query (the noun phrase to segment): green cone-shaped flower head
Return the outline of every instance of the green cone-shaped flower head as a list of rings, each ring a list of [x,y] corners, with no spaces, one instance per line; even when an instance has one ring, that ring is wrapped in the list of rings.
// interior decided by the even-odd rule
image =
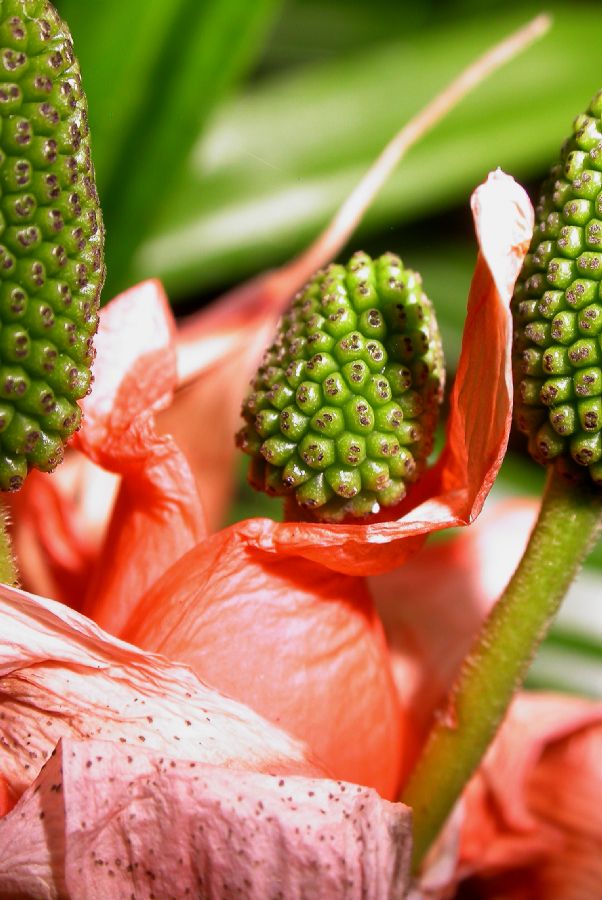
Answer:
[[[238,435],[239,446],[252,457],[250,478],[252,485],[275,495],[294,495],[299,505],[324,520],[339,521],[347,516],[363,517],[398,503],[421,471],[430,452],[443,382],[443,365],[439,335],[432,305],[423,291],[420,276],[404,268],[399,257],[388,253],[373,261],[366,253],[356,253],[346,265],[332,265],[317,274],[298,295],[281,321],[275,339],[253,381],[252,390],[242,406],[245,425]]]
[[[0,490],[16,490],[31,466],[50,472],[62,458],[64,441],[79,427],[80,411],[76,401],[89,391],[99,296],[103,280],[103,232],[90,154],[86,104],[69,32],[47,0],[0,0]]]
[[[536,211],[536,225],[531,247],[516,287],[512,305],[515,325],[514,364],[517,398],[515,410],[518,426],[528,435],[531,454],[543,464],[561,457],[588,472],[595,483],[602,484],[602,96],[601,91],[593,99],[586,113],[575,120],[573,133],[563,147],[559,164],[552,169]]]

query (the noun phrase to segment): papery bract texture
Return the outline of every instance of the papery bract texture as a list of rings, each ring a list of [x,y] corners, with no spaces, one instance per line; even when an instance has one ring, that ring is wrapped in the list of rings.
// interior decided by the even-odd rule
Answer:
[[[524,694],[516,699],[499,734],[465,793],[465,806],[458,867],[458,880],[469,876],[474,896],[502,900],[588,900],[599,896],[602,883],[602,811],[602,775],[599,758],[602,751],[602,703],[550,694]]]
[[[8,783],[4,777],[0,774],[0,817],[4,816],[14,805],[15,799],[13,793],[9,788]]]
[[[79,445],[94,462],[123,477],[84,610],[100,624],[117,633],[133,601],[176,559],[197,542],[205,533],[204,518],[192,476],[183,456],[171,438],[157,436],[153,413],[170,401],[176,381],[173,320],[167,300],[159,283],[151,280],[122,295],[103,310],[97,342],[98,362],[95,368],[95,389],[84,405],[84,426],[79,435]]]
[[[44,596],[52,597],[76,608],[82,608],[92,571],[97,558],[117,485],[117,477],[105,472],[82,455],[68,450],[64,462],[52,476],[33,471],[29,475],[21,491],[10,496],[7,504],[10,509],[13,549],[18,560],[22,586]]]
[[[213,351],[211,335],[204,337],[204,329],[212,323],[201,320],[200,335],[192,346],[186,342],[187,330],[193,330],[190,326],[178,329],[177,350],[194,352],[195,362],[202,370],[175,393],[173,400],[157,417],[158,428],[164,433],[172,435],[187,459],[195,478],[206,516],[209,530],[216,531],[223,523],[224,515],[231,502],[236,459],[239,455],[233,437],[239,427],[241,403],[261,355],[271,340],[277,319],[278,307],[258,304],[249,318],[244,317],[230,353],[225,352],[229,344],[221,344]],[[213,352],[223,353],[218,362],[210,363]]]
[[[16,545],[26,586],[46,591],[77,608],[82,608],[98,622],[116,633],[145,589],[205,534],[205,520],[194,480],[184,457],[170,436],[160,436],[155,428],[154,414],[171,400],[176,383],[175,326],[163,289],[157,281],[144,282],[114,300],[102,310],[97,342],[98,358],[94,368],[94,391],[83,403],[83,426],[74,443],[89,457],[72,454],[56,477],[38,476],[14,503]]]
[[[208,688],[187,668],[146,653],[108,635],[88,619],[58,603],[29,595],[22,591],[0,585],[0,689],[3,698],[0,722],[0,772],[13,796],[18,796],[33,780],[60,738],[93,738],[112,742],[119,747],[131,746],[131,753],[145,748],[172,755],[176,752],[186,759],[249,770],[322,775],[325,767],[308,756],[306,748],[247,708]]]
[[[2,586],[0,590],[0,631],[5,639],[0,652],[0,689],[4,698],[0,723],[0,803],[0,895],[4,897],[55,898],[159,897],[248,898],[306,897],[308,889],[315,898],[403,898],[408,882],[411,813],[404,805],[385,802],[373,790],[330,780],[321,765],[308,756],[304,746],[241,705],[207,688],[186,668],[145,653],[102,632],[93,622],[60,604]]]
[[[191,665],[199,676],[305,741],[337,777],[375,787],[384,797],[395,798],[399,783],[399,772],[411,737],[406,731],[404,714],[398,703],[381,624],[362,580],[342,575],[299,557],[280,559],[247,546],[234,528],[212,536],[180,560],[150,589],[128,624],[124,636],[133,643]]]
[[[120,897],[215,900],[240,897],[248,900],[403,900],[408,882],[411,816],[409,808],[381,800],[374,791],[346,783],[289,776],[265,775],[201,764],[144,750],[133,755],[103,741],[76,742],[62,738],[55,753],[15,809],[0,822],[0,892],[1,896],[101,900]]]

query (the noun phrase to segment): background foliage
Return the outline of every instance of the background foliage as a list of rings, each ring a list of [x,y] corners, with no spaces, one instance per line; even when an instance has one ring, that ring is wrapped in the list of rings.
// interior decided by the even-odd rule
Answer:
[[[471,59],[541,9],[509,0],[427,0],[420,4],[395,0],[371,0],[360,5],[336,0],[105,0],[100,3],[54,0],[73,32],[89,99],[94,155],[107,230],[107,297],[151,274],[163,278],[177,312],[186,312],[212,300],[232,284],[287,259],[317,233],[389,137]],[[355,236],[353,249],[399,251],[410,266],[420,269],[442,326],[450,376],[457,361],[465,304],[475,253],[467,201],[472,188],[499,164],[534,192],[574,119],[602,83],[600,56],[583,50],[602,45],[602,5],[576,1],[545,6],[554,16],[554,27],[544,39],[487,81],[407,157]],[[602,695],[602,548],[598,547],[565,606],[559,623],[538,657],[530,681]],[[543,474],[526,458],[520,437],[516,437],[495,489],[497,495],[540,492]],[[274,509],[246,493],[242,483],[233,518]]]

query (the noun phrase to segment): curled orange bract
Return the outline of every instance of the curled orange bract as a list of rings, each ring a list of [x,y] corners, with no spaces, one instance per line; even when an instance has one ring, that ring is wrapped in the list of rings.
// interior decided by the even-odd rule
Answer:
[[[252,518],[218,531],[213,527],[230,478],[226,463],[240,398],[223,390],[223,378],[245,380],[285,300],[275,275],[176,330],[160,284],[146,282],[113,301],[102,314],[95,390],[86,402],[84,423],[63,473],[52,480],[41,475],[14,500],[14,531],[26,588],[61,599],[62,604],[6,587],[0,594],[6,627],[0,671],[7,715],[0,723],[4,740],[0,756],[4,804],[18,803],[0,822],[0,843],[8,863],[0,872],[0,888],[14,891],[30,884],[31,870],[21,859],[39,853],[39,870],[59,895],[92,876],[87,843],[99,820],[116,823],[106,833],[102,862],[124,860],[122,814],[141,822],[135,859],[169,891],[170,867],[154,870],[149,863],[168,821],[167,840],[189,842],[179,887],[198,884],[194,859],[205,859],[217,878],[206,895],[219,897],[229,870],[242,886],[249,873],[228,851],[246,842],[254,815],[264,882],[251,880],[248,896],[282,874],[286,859],[306,879],[305,856],[318,860],[315,897],[357,897],[367,877],[373,897],[402,897],[409,887],[409,812],[394,800],[462,651],[492,599],[469,606],[460,587],[454,605],[439,593],[449,582],[455,542],[416,555],[428,533],[472,521],[479,513],[505,451],[511,412],[509,296],[531,233],[532,213],[523,191],[499,171],[477,190],[472,203],[481,250],[471,288],[463,345],[442,454],[401,507],[373,520],[346,526]],[[454,608],[459,639],[451,657],[436,649],[432,623]],[[327,840],[339,850],[336,863],[318,847]],[[457,555],[475,568],[480,554]],[[237,839],[215,843],[222,829]],[[293,835],[310,825],[301,845]],[[311,830],[323,815],[326,831]],[[57,868],[57,846],[66,852]]]
[[[284,300],[278,277],[239,292],[176,333],[160,284],[150,281],[116,299],[103,313],[94,393],[86,400],[84,425],[76,443],[85,456],[79,478],[98,478],[90,462],[119,477],[103,536],[93,549],[94,528],[85,528],[86,514],[74,487],[60,525],[90,537],[81,560],[79,584],[86,583],[84,597],[67,594],[75,582],[68,571],[61,597],[117,636],[191,665],[200,677],[258,711],[310,745],[336,775],[376,787],[384,796],[394,798],[416,746],[394,689],[382,626],[361,577],[395,569],[420,547],[429,532],[471,521],[478,514],[499,467],[506,446],[511,414],[509,297],[531,234],[532,210],[524,192],[509,176],[497,171],[474,193],[472,204],[480,250],[470,295],[463,343],[443,454],[401,506],[364,523],[329,525],[311,522],[276,522],[263,518],[249,519],[209,536],[201,503],[207,485],[230,477],[203,463],[223,448],[222,420],[230,424],[240,399],[225,391],[219,380],[229,376],[233,359],[241,371],[261,349],[254,337],[267,331]],[[183,403],[188,404],[191,394],[219,395],[221,407],[208,421],[203,408],[179,415],[178,373],[188,384]],[[44,533],[30,517],[23,525],[43,546],[54,567],[51,576],[60,583],[60,563],[53,554],[53,534]],[[157,433],[156,414],[173,416],[173,436]],[[44,520],[41,492],[36,517]],[[68,535],[54,543],[68,547]]]

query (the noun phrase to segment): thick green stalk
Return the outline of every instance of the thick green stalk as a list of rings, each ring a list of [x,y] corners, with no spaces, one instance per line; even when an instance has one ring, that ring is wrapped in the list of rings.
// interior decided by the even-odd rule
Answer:
[[[563,598],[602,526],[602,493],[591,486],[567,482],[553,467],[549,474],[540,514],[523,557],[512,579],[487,619],[462,667],[442,715],[436,719],[423,752],[401,798],[414,812],[414,867],[418,867],[492,740],[515,692],[520,687],[536,650],[547,632]]]
[[[0,506],[0,584],[16,585],[18,580],[17,576],[17,572],[11,547],[11,543],[7,528],[8,522],[8,518],[4,509]]]

